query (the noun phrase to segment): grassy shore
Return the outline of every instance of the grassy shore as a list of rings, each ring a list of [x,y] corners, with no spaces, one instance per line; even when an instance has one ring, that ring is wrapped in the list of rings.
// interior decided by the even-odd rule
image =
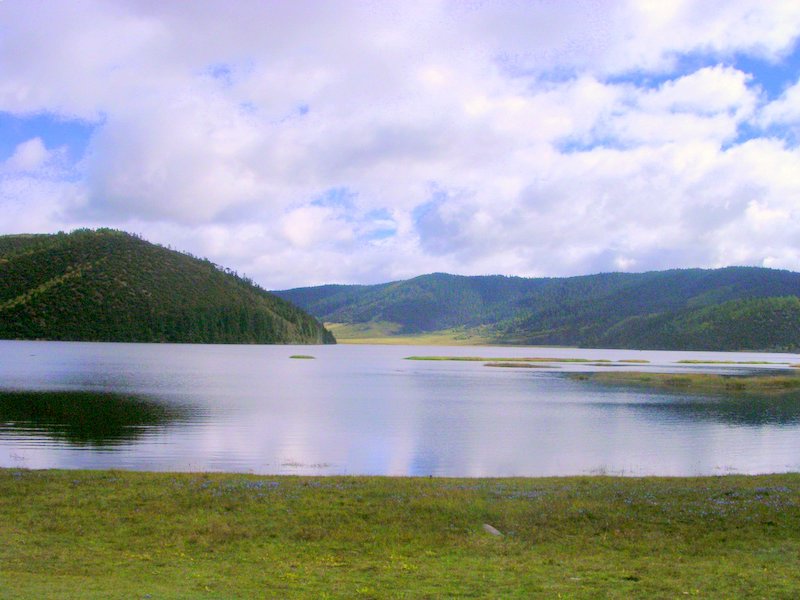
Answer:
[[[600,477],[527,479],[327,478],[265,477],[234,474],[171,474],[118,472],[42,471],[0,469],[0,586],[3,598],[242,598],[269,597],[346,598],[532,597],[609,598],[697,597],[795,598],[800,585],[796,559],[800,553],[800,474],[703,478],[622,478]],[[485,531],[485,523],[502,532],[501,537]]]
[[[604,372],[600,373],[578,373],[569,375],[574,379],[608,384],[641,386],[665,389],[678,389],[688,391],[707,392],[773,393],[784,393],[800,390],[800,375],[793,374],[787,375],[768,374],[758,375],[725,375],[701,373],[661,373],[639,372]]]

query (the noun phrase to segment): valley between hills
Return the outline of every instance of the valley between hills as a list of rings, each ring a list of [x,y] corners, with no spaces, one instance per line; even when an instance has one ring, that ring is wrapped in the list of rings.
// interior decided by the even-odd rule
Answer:
[[[730,267],[717,269],[684,269],[638,273],[609,273],[563,278],[527,278],[499,276],[461,276],[439,273],[378,285],[328,285],[273,292],[325,322],[340,342],[361,343],[403,343],[457,345],[497,344],[637,349],[794,352],[800,349],[800,273],[756,267]]]

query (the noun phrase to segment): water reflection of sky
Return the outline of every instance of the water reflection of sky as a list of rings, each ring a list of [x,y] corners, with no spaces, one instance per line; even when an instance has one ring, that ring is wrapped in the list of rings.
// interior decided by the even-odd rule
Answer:
[[[800,400],[787,398],[747,402],[685,397],[619,388],[597,388],[560,376],[570,365],[556,371],[487,369],[479,363],[403,361],[411,354],[475,354],[499,356],[581,356],[589,358],[647,358],[654,369],[687,358],[754,360],[751,355],[514,348],[427,348],[338,346],[334,347],[216,346],[0,342],[0,388],[101,390],[146,395],[164,402],[191,406],[197,418],[178,420],[168,427],[142,424],[139,435],[115,446],[68,444],[41,431],[34,436],[0,434],[0,466],[169,470],[222,470],[304,474],[360,473],[402,475],[554,475],[596,472],[677,475],[800,470]],[[800,362],[797,356],[755,356],[760,360]],[[314,354],[317,360],[292,360],[287,357],[298,352]]]

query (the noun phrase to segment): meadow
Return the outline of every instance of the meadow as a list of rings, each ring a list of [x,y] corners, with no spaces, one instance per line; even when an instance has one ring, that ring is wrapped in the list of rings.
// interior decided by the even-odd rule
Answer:
[[[166,473],[0,469],[0,584],[4,598],[244,598],[262,597],[335,598],[543,597],[554,598],[704,597],[795,598],[800,585],[796,559],[800,553],[800,474],[687,478],[626,478],[602,476],[559,478],[476,479],[355,477],[283,477],[236,474]]]

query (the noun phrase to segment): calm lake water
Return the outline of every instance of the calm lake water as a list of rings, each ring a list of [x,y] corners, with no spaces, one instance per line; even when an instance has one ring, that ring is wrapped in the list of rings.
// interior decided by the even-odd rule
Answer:
[[[125,398],[66,395],[54,409],[49,396],[0,394],[0,466],[35,468],[113,468],[143,470],[230,471],[270,474],[350,474],[468,476],[533,476],[603,473],[633,475],[685,475],[800,471],[800,397],[745,401],[597,385],[566,378],[567,371],[609,369],[733,372],[733,367],[676,364],[681,359],[800,362],[799,355],[522,348],[459,348],[398,346],[265,346],[118,344],[0,341],[0,390],[43,390],[115,392]],[[649,364],[606,367],[563,363],[551,369],[488,369],[480,362],[404,361],[410,355],[451,355],[563,357],[618,360],[645,359]],[[782,367],[767,365],[735,368],[737,372]],[[292,354],[312,354],[315,360],[290,359]],[[75,402],[88,409],[76,413]]]

